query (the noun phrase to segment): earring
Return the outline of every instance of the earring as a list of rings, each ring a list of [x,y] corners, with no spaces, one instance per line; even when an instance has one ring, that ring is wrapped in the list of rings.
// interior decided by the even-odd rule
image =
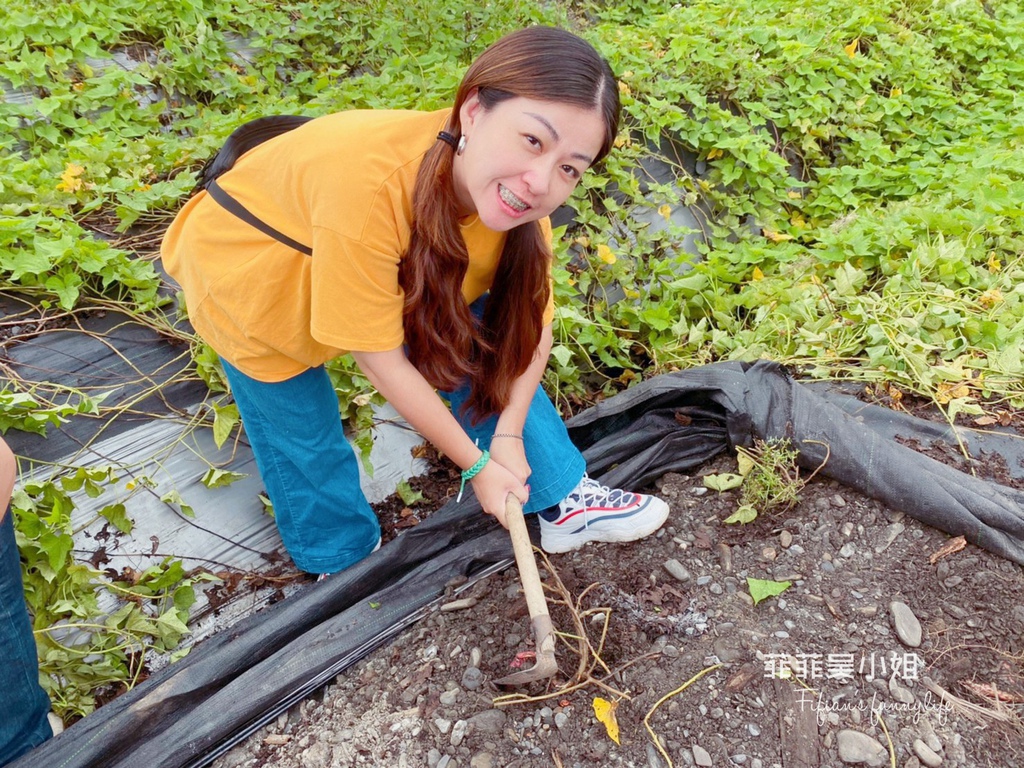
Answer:
[[[465,134],[462,134],[459,139],[457,144],[456,151],[456,155],[460,156],[463,155],[467,142],[467,138]]]

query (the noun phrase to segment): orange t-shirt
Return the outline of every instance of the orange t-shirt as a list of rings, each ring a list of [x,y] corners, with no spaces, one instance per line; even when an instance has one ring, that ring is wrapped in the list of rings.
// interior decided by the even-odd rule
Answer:
[[[217,180],[220,186],[258,218],[294,240],[312,247],[311,257],[274,240],[222,208],[204,191],[184,205],[164,237],[161,250],[164,268],[182,286],[192,325],[213,349],[248,376],[266,382],[282,381],[349,351],[387,351],[403,344],[402,314],[404,295],[398,281],[398,267],[411,238],[412,194],[421,160],[447,122],[449,109],[435,112],[359,110],[323,116],[255,147]],[[461,226],[470,260],[461,292],[469,303],[491,288],[504,242],[504,234],[489,230],[474,216]],[[543,321],[550,324],[554,308],[549,300]],[[540,222],[550,242],[550,221]]]

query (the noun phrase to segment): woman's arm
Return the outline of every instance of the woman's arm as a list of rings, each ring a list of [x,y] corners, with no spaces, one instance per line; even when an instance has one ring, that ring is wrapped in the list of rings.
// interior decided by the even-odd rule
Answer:
[[[482,453],[465,432],[431,386],[408,360],[400,347],[386,352],[352,352],[353,358],[375,387],[415,429],[461,468],[466,469],[474,465]],[[524,504],[528,499],[528,492],[521,481],[498,461],[489,461],[481,471],[471,482],[484,511],[495,516],[505,526],[505,501],[509,493],[515,494]]]
[[[3,520],[10,502],[16,477],[16,461],[13,453],[4,440],[0,437],[0,520]]]
[[[495,432],[496,436],[512,434],[522,436],[527,414],[548,362],[553,338],[552,327],[549,323],[543,328],[540,340],[533,360],[526,370],[517,378],[513,385],[508,404],[499,417]],[[531,471],[525,456],[524,444],[522,440],[505,437],[495,437],[491,445],[491,453],[494,458],[513,472],[520,481],[525,483]]]

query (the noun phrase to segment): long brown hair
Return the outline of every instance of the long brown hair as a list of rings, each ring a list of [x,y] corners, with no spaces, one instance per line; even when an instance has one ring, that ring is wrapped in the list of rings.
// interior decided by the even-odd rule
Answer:
[[[439,140],[424,156],[413,193],[414,220],[410,246],[401,262],[399,278],[405,294],[404,317],[405,339],[410,360],[434,387],[450,391],[469,379],[472,393],[466,405],[477,419],[499,412],[507,405],[514,380],[530,365],[540,340],[544,310],[549,298],[548,275],[552,256],[537,221],[518,226],[508,231],[482,322],[474,322],[461,290],[470,259],[458,224],[458,208],[452,173],[454,154],[450,146]],[[468,69],[457,92],[447,131],[455,136],[461,135],[460,108],[474,91],[485,110],[516,96],[598,110],[606,125],[605,138],[595,163],[608,153],[616,136],[620,109],[617,84],[609,66],[590,44],[565,30],[547,27],[531,27],[506,35],[484,51]]]

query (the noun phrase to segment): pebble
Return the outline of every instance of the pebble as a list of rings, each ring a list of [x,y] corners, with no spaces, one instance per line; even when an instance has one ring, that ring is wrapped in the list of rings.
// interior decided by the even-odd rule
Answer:
[[[793,536],[791,532],[784,529],[780,534],[779,538],[781,547],[785,549],[789,549],[793,541]]]
[[[465,720],[458,720],[452,728],[451,737],[451,744],[453,747],[457,747],[461,744],[465,737],[468,729],[468,722]]]
[[[474,607],[478,601],[476,597],[468,597],[446,603],[440,607],[440,611],[445,612],[450,612],[468,609]]]
[[[707,575],[699,576],[696,581],[697,586],[704,586],[712,581],[712,577]]]
[[[777,555],[776,551],[772,546],[767,546],[762,549],[761,554],[764,559],[770,562],[774,561]]]
[[[470,652],[470,662],[469,666],[479,668],[482,661],[482,650],[478,647],[473,647]]]
[[[676,559],[670,559],[663,564],[664,569],[674,578],[681,582],[686,582],[691,579],[691,575],[687,569]]]
[[[865,764],[873,768],[879,768],[887,763],[889,755],[887,749],[876,740],[861,732],[849,729],[844,729],[838,733],[836,740],[840,759],[847,764]]]
[[[568,724],[569,718],[567,714],[563,712],[557,712],[554,716],[554,726],[560,730]]]
[[[850,558],[855,552],[855,548],[853,544],[848,542],[849,543],[844,544],[839,551],[839,556],[843,558]]]
[[[494,755],[487,752],[482,752],[473,756],[470,761],[470,768],[495,768],[496,764]]]
[[[899,685],[896,681],[896,674],[890,678],[888,685],[890,694],[895,701],[905,704],[913,704],[916,700],[913,694],[906,688]]]
[[[920,647],[922,640],[922,629],[919,621],[909,606],[899,601],[894,601],[889,605],[896,633],[901,642],[908,647],[915,648]]]
[[[885,539],[883,543],[875,547],[876,553],[881,553],[885,551],[905,529],[905,525],[899,522],[895,522],[886,527],[886,532]]]
[[[467,668],[463,674],[461,681],[462,687],[467,690],[472,691],[479,689],[482,684],[484,677],[483,673],[477,668],[472,666]]]
[[[439,760],[437,764],[436,768],[452,768],[456,763],[453,757],[449,755],[443,755]]]
[[[441,718],[437,718],[434,722],[441,734],[447,735],[450,730],[452,725],[452,721],[448,719]]]
[[[915,753],[923,764],[931,768],[935,768],[943,762],[941,757],[925,744],[920,738],[913,742],[913,748]]]
[[[469,724],[472,725],[475,731],[487,734],[500,734],[504,727],[507,719],[507,715],[504,711],[497,709],[489,709],[481,712],[469,718]]]
[[[458,688],[451,690],[447,690],[439,696],[440,703],[444,706],[453,706],[459,698],[461,692]]]
[[[695,743],[691,748],[695,764],[704,768],[710,768],[713,764],[710,754],[704,749]]]
[[[747,727],[748,732],[751,736],[756,737],[760,735],[761,731],[760,727],[753,723],[749,723]]]

